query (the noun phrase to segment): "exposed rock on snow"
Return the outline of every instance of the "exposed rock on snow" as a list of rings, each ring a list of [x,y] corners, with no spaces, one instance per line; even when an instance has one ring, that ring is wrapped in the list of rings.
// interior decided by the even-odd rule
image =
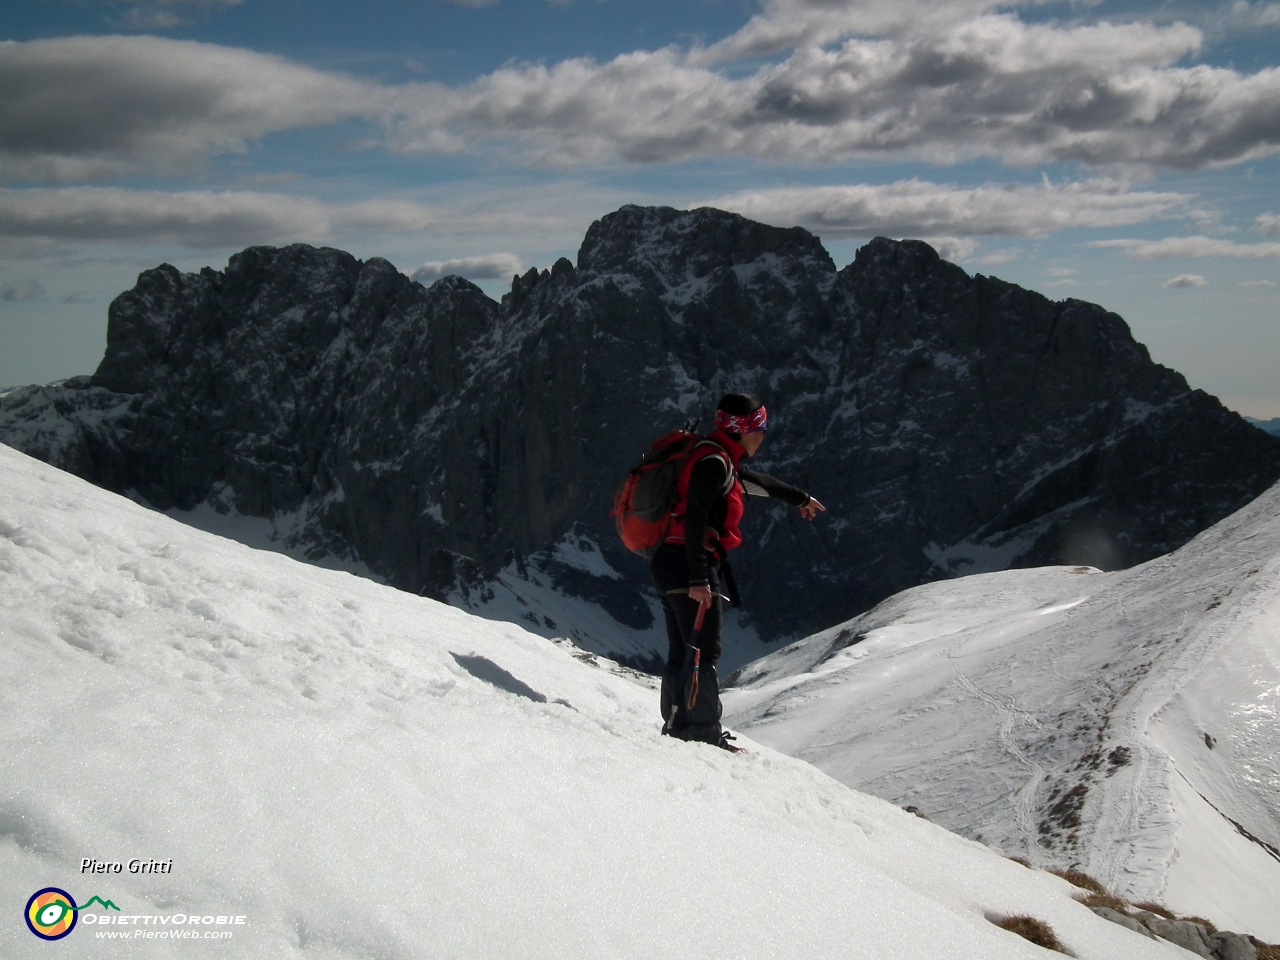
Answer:
[[[831,625],[908,586],[955,574],[1052,562],[1122,567],[1165,553],[1254,497],[1280,476],[1280,441],[1252,428],[1149,357],[1118,316],[1081,300],[1054,301],[993,278],[968,275],[919,241],[873,240],[840,272],[816,238],[802,229],[777,229],[721,211],[626,207],[591,225],[577,258],[517,278],[500,305],[455,276],[423,289],[384,261],[302,246],[246,249],[220,271],[149,270],[110,306],[107,353],[96,375],[0,397],[0,440],[163,510],[262,518],[271,537],[296,555],[362,569],[411,592],[426,592],[645,664],[663,647],[642,564],[623,552],[606,517],[613,486],[654,436],[708,411],[729,388],[756,391],[770,406],[772,428],[760,466],[815,492],[831,510],[817,525],[757,504],[747,519],[747,544],[735,559],[750,615],[734,627],[746,643],[728,650],[731,666],[749,659],[767,643]],[[594,567],[564,561],[584,543],[597,553]]]
[[[1246,936],[1228,931],[1212,931],[1202,923],[1188,920],[1167,917],[1147,911],[1138,910],[1134,916],[1102,905],[1090,907],[1097,915],[1150,938],[1160,937],[1208,960],[1258,960],[1258,947]]]
[[[1214,960],[1255,960],[1256,951],[1246,938],[1238,934],[1212,934],[1201,924],[1183,920],[1169,919],[1150,912],[1141,915],[1141,921],[1156,935],[1200,956]]]
[[[1147,937],[1154,939],[1156,935],[1149,930],[1142,922],[1126,914],[1107,907],[1092,907],[1091,909],[1098,915],[1110,921]]]

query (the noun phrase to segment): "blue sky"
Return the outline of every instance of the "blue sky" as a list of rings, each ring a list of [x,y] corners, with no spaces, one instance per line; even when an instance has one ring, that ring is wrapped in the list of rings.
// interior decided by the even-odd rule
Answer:
[[[1121,314],[1155,357],[1246,414],[1280,417],[1280,2],[993,3],[988,0],[646,0],[391,0],[354,4],[300,0],[37,0],[0,11],[0,387],[92,372],[104,347],[107,304],[144,269],[165,261],[187,270],[224,265],[229,254],[252,244],[312,241],[381,257],[424,279],[459,271],[498,297],[514,272],[573,256],[589,223],[625,203],[721,206],[767,222],[813,229],[842,266],[870,236],[922,237],[970,271],[996,275],[1053,296],[1091,299]]]

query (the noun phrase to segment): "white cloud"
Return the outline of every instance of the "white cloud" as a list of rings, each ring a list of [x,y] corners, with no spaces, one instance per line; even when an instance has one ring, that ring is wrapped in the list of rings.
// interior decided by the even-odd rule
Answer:
[[[1248,27],[1270,27],[1280,25],[1280,3],[1274,2],[1249,3],[1244,0],[1238,0],[1229,7],[1230,19],[1234,21],[1236,25]]]
[[[1077,280],[1070,278],[1066,278],[1058,280],[1044,283],[1043,286],[1047,288],[1062,288],[1074,286],[1078,284]]]
[[[1224,68],[1172,66],[1199,49],[1201,33],[1187,25],[1109,24],[1083,25],[1027,24],[1010,15],[986,15],[934,35],[916,34],[897,39],[851,38],[834,48],[803,46],[782,61],[734,78],[707,67],[704,52],[683,53],[675,48],[627,54],[603,64],[579,58],[548,66],[509,66],[425,104],[406,100],[390,143],[408,153],[504,139],[519,143],[533,162],[571,164],[615,159],[649,164],[724,154],[751,154],[784,161],[828,162],[865,157],[910,156],[945,164],[985,155],[1023,166],[1070,159],[1095,164],[1196,168],[1280,152],[1280,69],[1246,75]]]
[[[1170,279],[1162,285],[1166,288],[1190,288],[1204,286],[1207,282],[1202,276],[1191,274],[1183,274]]]
[[[1213,257],[1258,258],[1280,257],[1280,243],[1239,244],[1233,241],[1201,236],[1169,237],[1153,241],[1126,239],[1092,241],[1087,245],[1098,248],[1111,248],[1123,250],[1125,254],[1136,259],[1162,259],[1184,257]]]
[[[312,70],[279,57],[246,50],[146,36],[110,36],[0,43],[0,179],[66,182],[136,173],[186,173],[213,155],[245,150],[246,142],[275,131],[324,125],[353,117],[379,119],[385,115],[386,88],[337,73]]]
[[[45,296],[47,292],[41,283],[33,279],[20,280],[8,282],[0,286],[0,300],[7,301],[23,301],[30,300]]]
[[[1257,217],[1253,228],[1255,231],[1269,235],[1274,235],[1280,232],[1280,215],[1272,214],[1262,214]]]
[[[978,244],[969,237],[943,236],[927,236],[919,238],[931,245],[943,259],[954,262],[963,261],[970,257],[977,248]]]
[[[1237,284],[1241,287],[1276,287],[1276,282],[1275,281],[1263,279],[1264,280],[1243,281]]]
[[[636,51],[603,63],[580,58],[547,65],[510,65],[453,89],[433,82],[389,86],[251,51],[147,36],[83,37],[0,44],[0,178],[62,182],[137,173],[179,174],[276,131],[361,120],[370,125],[364,146],[384,146],[404,154],[491,150],[524,164],[659,163],[742,154],[784,161],[835,162],[858,158],[912,157],[945,164],[983,156],[1022,166],[1070,160],[1099,165],[1192,168],[1237,162],[1280,152],[1280,67],[1244,74],[1227,68],[1175,65],[1201,47],[1201,32],[1186,25],[1024,23],[1012,14],[985,13],[988,2],[946,6],[947,28],[933,27],[925,4],[878,1],[869,6],[797,0],[769,4],[764,17],[782,33],[764,45],[759,18],[717,55],[738,56],[774,48],[792,50],[781,61],[723,70],[711,62],[712,49]],[[889,22],[896,17],[912,27],[900,31]]]
[[[825,47],[853,36],[874,37],[899,36],[908,31],[917,34],[928,32],[937,33],[998,8],[1010,8],[1020,5],[996,0],[951,0],[943,4],[930,0],[860,0],[856,3],[828,0],[764,0],[761,13],[754,15],[745,26],[730,36],[695,54],[700,62],[711,63],[766,56],[803,47]]]
[[[428,261],[411,274],[411,279],[424,283],[428,283],[445,276],[456,275],[469,279],[498,279],[509,278],[522,272],[522,263],[519,257],[510,253],[503,252],[491,254],[443,261]]]
[[[175,243],[194,248],[240,247],[252,244],[300,241],[323,242],[351,232],[445,232],[460,236],[470,233],[548,229],[554,225],[547,217],[433,206],[408,201],[370,200],[354,203],[334,204],[303,197],[247,191],[191,191],[183,192],[139,191],[100,187],[16,190],[0,189],[0,238],[24,238],[33,240],[128,241],[143,243]]]
[[[1075,275],[1080,271],[1072,268],[1051,268],[1045,271],[1046,275],[1057,278],[1068,278]]]
[[[968,187],[910,179],[886,185],[861,184],[842,186],[779,188],[741,192],[708,200],[705,205],[731,210],[748,217],[781,226],[800,225],[828,239],[884,234],[897,237],[945,234],[1043,236],[1054,230],[1078,227],[1115,227],[1189,214],[1194,196],[1182,193],[1132,190],[1123,181],[1100,179],[1055,184],[1045,181],[1037,185],[992,185]]]

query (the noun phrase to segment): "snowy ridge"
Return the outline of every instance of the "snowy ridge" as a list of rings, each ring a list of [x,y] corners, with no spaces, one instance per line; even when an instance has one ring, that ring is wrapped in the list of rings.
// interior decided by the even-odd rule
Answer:
[[[259,958],[580,957],[933,957],[1035,960],[1041,949],[995,927],[988,918],[1025,912],[1048,922],[1078,958],[1179,958],[1178,948],[1133,934],[1074,903],[1068,883],[1012,862],[761,746],[742,756],[658,737],[652,691],[511,624],[498,624],[343,573],[322,570],[197,531],[0,446],[0,758],[0,887],[9,918],[0,927],[0,952],[7,958],[48,957],[52,951],[17,920],[29,894],[50,884],[117,903],[125,917],[242,914],[233,943],[134,939],[125,955]],[[69,958],[104,956],[102,913],[94,906],[56,950]],[[137,856],[173,859],[169,874],[80,876],[81,858],[124,861]],[[158,935],[171,929],[136,921],[106,930]]]
[[[727,718],[778,749],[809,760],[847,784],[922,810],[953,829],[1045,866],[1078,866],[1131,900],[1154,899],[1272,941],[1280,938],[1280,608],[1280,486],[1170,554],[1128,571],[1105,574],[1090,568],[1047,568],[986,574],[918,587],[837,628],[825,631],[744,668],[726,699]]]

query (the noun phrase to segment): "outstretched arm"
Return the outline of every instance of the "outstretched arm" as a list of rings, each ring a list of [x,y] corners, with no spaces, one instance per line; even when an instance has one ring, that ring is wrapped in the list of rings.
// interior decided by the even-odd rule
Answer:
[[[739,468],[739,477],[747,493],[754,496],[768,496],[798,506],[803,517],[811,521],[817,513],[826,509],[820,502],[802,490],[766,474],[756,471]]]

